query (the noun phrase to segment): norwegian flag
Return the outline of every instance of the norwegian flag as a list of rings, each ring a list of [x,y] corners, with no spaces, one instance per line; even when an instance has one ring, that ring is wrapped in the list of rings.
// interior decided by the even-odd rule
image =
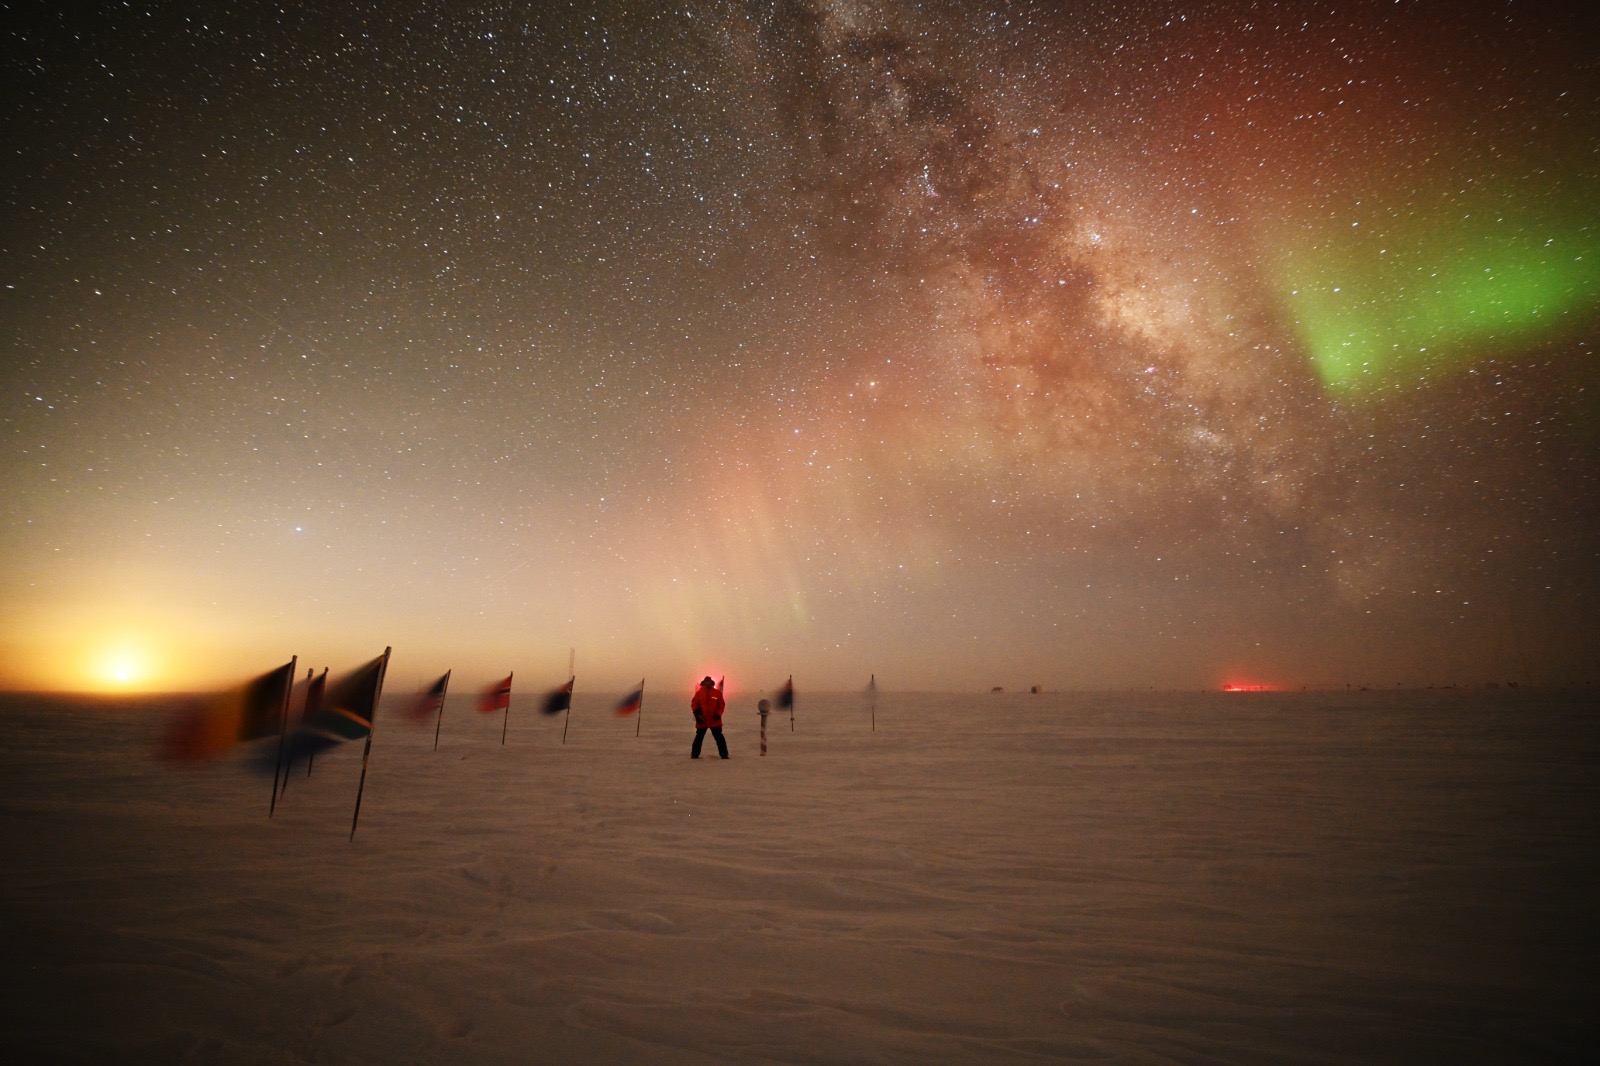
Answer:
[[[486,714],[509,709],[513,674],[508,674],[503,680],[493,683],[483,690],[480,696],[478,708],[480,712]]]

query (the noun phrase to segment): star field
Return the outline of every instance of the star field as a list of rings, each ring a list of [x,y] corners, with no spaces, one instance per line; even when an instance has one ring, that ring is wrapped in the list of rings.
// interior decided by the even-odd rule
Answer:
[[[8,6],[3,40],[16,100],[5,121],[0,455],[6,483],[0,570],[0,684],[102,688],[110,659],[141,663],[147,687],[210,684],[296,655],[339,668],[394,645],[397,684],[442,673],[564,678],[569,648],[596,686],[725,670],[738,684],[921,688],[1386,684],[1589,681],[1599,595],[1595,330],[1600,310],[1600,63],[1588,23],[1562,5],[1499,2],[917,3],[881,2],[521,5],[112,4],[81,14]]]

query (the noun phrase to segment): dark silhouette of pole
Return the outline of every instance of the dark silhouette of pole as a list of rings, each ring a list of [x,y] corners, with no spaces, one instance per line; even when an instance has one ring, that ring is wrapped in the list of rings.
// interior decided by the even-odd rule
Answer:
[[[325,688],[328,669],[326,666],[321,677],[312,682],[308,671],[308,689],[306,695],[306,703],[302,710],[302,722],[314,709],[313,699],[320,705],[321,695]],[[281,792],[285,794],[292,769],[293,757],[299,742],[300,731],[297,729],[289,738],[288,751],[284,769],[283,783]],[[314,754],[314,749],[308,756],[308,767],[307,776],[310,776],[310,759]]]
[[[280,724],[280,735],[276,761],[272,796],[269,805],[269,819],[274,816],[276,802],[279,792],[280,773],[283,769],[285,746],[288,732],[287,725],[291,697],[298,660],[296,655],[291,657],[288,681],[279,710]],[[308,667],[307,686],[309,690],[312,669]],[[287,774],[282,772],[286,783]]]
[[[444,689],[440,695],[438,712],[436,722],[436,731],[433,750],[437,751],[439,742],[440,730],[442,726],[442,713],[452,671],[447,671],[443,681]]]
[[[563,727],[562,744],[566,743],[568,729],[570,722],[572,695],[572,690],[575,685],[575,647],[569,650],[569,678]]]
[[[362,764],[350,835],[349,839],[353,841],[358,821],[365,780],[376,721],[377,711],[384,679],[391,651],[391,647],[386,647],[379,669],[374,691]]]
[[[514,671],[507,677],[507,694],[503,725],[502,744],[504,746],[506,742],[506,736],[508,729],[510,698],[509,692],[511,679],[514,675]]]

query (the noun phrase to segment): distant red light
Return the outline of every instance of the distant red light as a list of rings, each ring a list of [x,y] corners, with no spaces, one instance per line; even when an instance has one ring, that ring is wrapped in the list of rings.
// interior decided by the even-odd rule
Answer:
[[[1276,687],[1269,684],[1245,682],[1228,682],[1223,685],[1221,691],[1226,692],[1265,692],[1276,691]]]

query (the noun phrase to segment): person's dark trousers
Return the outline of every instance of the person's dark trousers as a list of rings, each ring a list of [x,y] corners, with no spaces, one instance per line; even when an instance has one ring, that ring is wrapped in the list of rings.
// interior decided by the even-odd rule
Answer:
[[[710,730],[716,743],[721,758],[725,759],[729,757],[726,742],[721,727],[712,727]],[[691,750],[691,758],[700,758],[706,731],[706,727],[697,727]]]

